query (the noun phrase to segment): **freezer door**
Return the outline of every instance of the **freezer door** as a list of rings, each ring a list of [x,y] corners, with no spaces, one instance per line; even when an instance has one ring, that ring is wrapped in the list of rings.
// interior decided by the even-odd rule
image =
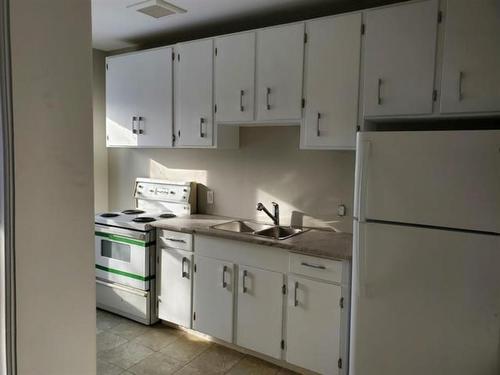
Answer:
[[[351,343],[351,375],[468,375],[472,374],[495,375],[500,374],[500,236],[420,228],[406,226],[355,222],[356,244],[353,261],[353,281]]]
[[[356,172],[356,191],[355,216],[362,220],[367,219],[408,223],[500,233],[500,129],[491,131],[449,131],[381,132],[358,133]]]

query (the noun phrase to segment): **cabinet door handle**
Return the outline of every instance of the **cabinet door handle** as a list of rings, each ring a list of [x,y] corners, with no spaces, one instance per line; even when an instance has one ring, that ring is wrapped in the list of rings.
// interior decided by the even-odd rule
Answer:
[[[317,269],[325,270],[326,268],[325,266],[321,265],[312,264],[305,262],[301,262],[302,267],[303,266],[312,268]]]
[[[317,130],[316,134],[317,132],[317,137],[320,137],[321,133],[320,135],[320,124],[321,114],[319,111],[317,114],[317,129],[315,130]]]
[[[240,111],[243,112],[244,110],[243,102],[244,90],[240,90]]]
[[[299,285],[300,284],[296,281],[294,285],[294,305],[295,307],[298,306],[299,303],[298,302],[297,293]]]
[[[227,270],[227,266],[224,265],[222,271],[222,288],[226,288],[227,287],[227,283],[225,279],[225,275]]]
[[[245,293],[247,292],[247,289],[245,281],[246,281],[247,275],[247,270],[243,270],[242,281],[242,292]]]
[[[144,128],[144,118],[141,116],[139,116],[138,119],[138,132],[141,136],[142,135],[145,133]],[[143,125],[141,129],[141,124]]]
[[[137,116],[133,116],[132,119],[132,132],[133,134],[137,134],[136,126]]]
[[[200,119],[199,128],[199,134],[201,138],[204,138],[205,137],[205,133],[203,131],[203,125],[205,122],[205,120],[202,116]]]
[[[189,273],[185,271],[185,265],[188,261],[188,258],[184,257],[183,256],[181,264],[182,272],[182,278],[189,278]]]
[[[266,90],[266,106],[267,110],[270,110],[271,108],[270,102],[271,88],[267,87]]]
[[[463,85],[464,73],[465,72],[461,71],[459,73],[458,91],[458,100],[461,101],[463,100]]]
[[[381,89],[382,83],[382,79],[380,78],[378,78],[378,82],[377,97],[377,104],[380,105],[382,104]]]

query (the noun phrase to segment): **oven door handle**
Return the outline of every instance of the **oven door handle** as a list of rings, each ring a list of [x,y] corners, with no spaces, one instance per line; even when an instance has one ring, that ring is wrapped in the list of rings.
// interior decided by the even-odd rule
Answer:
[[[147,297],[148,293],[144,292],[142,292],[136,289],[128,288],[124,286],[119,285],[115,283],[110,283],[96,279],[96,283],[108,287],[115,289],[124,291],[125,292],[134,294],[143,297]]]

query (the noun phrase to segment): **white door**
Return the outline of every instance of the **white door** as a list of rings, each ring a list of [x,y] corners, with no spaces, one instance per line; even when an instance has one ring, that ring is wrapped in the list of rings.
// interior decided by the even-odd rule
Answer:
[[[136,125],[137,110],[136,89],[138,85],[137,78],[133,74],[141,70],[141,58],[138,53],[120,56],[106,58],[106,147],[136,146],[138,134],[134,132]]]
[[[257,30],[257,61],[256,72],[257,86],[256,99],[258,120],[297,120],[301,118],[302,114],[301,108],[303,68],[304,34],[304,23],[296,24]]]
[[[359,224],[359,246],[355,247],[353,257],[353,288],[351,334],[351,358],[350,373],[357,375],[404,375],[439,374],[468,375],[472,374],[493,375],[500,373],[500,357],[497,352],[500,345],[500,320],[498,316],[500,309],[500,236],[474,234],[462,232],[370,223]]]
[[[255,94],[254,90],[255,80],[255,32],[249,32],[215,39],[215,89],[216,121],[221,122],[252,121],[254,118],[254,98]]]
[[[175,104],[175,129],[176,145],[183,146],[213,146],[213,87],[212,83],[213,77],[213,40],[202,40],[180,44],[175,47],[176,53],[176,58],[174,66],[175,88],[174,100]]]
[[[251,350],[279,359],[281,358],[282,323],[283,311],[283,298],[282,289],[284,281],[281,273],[259,269],[247,266],[239,266],[239,272],[236,332],[236,344]]]
[[[364,50],[364,116],[414,115],[431,114],[433,109],[433,92],[435,65],[437,27],[438,19],[438,0],[427,0],[367,11],[365,21],[366,28]]]
[[[359,76],[361,32],[361,13],[339,16],[307,22],[306,27],[307,38],[305,60],[305,110],[303,126],[303,148],[318,148],[351,149],[355,148],[355,143],[358,114]]]
[[[219,260],[202,256],[195,255],[194,293],[193,294],[193,329],[223,340],[227,342],[232,342],[233,336],[233,306],[234,284],[234,268],[233,264]]]
[[[158,297],[159,301],[158,316],[160,319],[174,323],[184,327],[191,328],[192,276],[193,254],[190,252],[174,249],[162,248],[160,255],[160,262],[158,278]]]
[[[357,151],[356,178],[355,190],[356,194],[354,215],[363,220],[369,219],[456,228],[500,233],[500,129],[491,131],[436,131],[404,132],[373,132],[359,133]]]
[[[445,25],[445,34],[441,91],[441,112],[450,113],[500,111],[500,3],[496,0],[448,0],[444,19]]]
[[[342,357],[340,353],[341,311],[340,305],[341,293],[341,287],[339,286],[295,276],[288,276],[287,336],[287,342],[286,361],[322,374],[339,374],[338,360]]]

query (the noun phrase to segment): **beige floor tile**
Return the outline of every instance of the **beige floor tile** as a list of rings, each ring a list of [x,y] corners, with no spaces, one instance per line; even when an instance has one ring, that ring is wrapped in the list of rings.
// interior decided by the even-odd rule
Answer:
[[[246,356],[229,370],[226,374],[235,375],[276,375],[281,368],[270,363],[251,356]]]
[[[168,345],[160,350],[163,353],[169,356],[182,362],[187,362],[191,360],[208,349],[211,345],[208,341],[197,338],[193,336],[187,335],[181,335],[179,339]]]
[[[127,370],[136,375],[168,375],[173,374],[183,366],[184,366],[184,363],[174,359],[162,353],[154,353],[135,365]]]
[[[299,375],[299,373],[283,368],[282,368],[279,370],[277,375]]]
[[[175,375],[217,375],[221,373],[216,373],[205,370],[201,370],[197,368],[187,365],[177,372],[176,371]]]
[[[131,340],[147,332],[150,328],[144,325],[130,320],[127,320],[114,327],[109,331],[124,338],[128,340]]]
[[[182,335],[181,331],[168,327],[164,325],[156,325],[141,335],[131,341],[145,346],[155,351],[158,351],[167,345],[171,344],[175,341]]]
[[[101,333],[97,334],[96,339],[97,348],[97,352],[99,352],[112,349],[121,345],[128,341],[122,337],[107,331],[102,331]]]
[[[101,310],[96,310],[96,314],[97,328],[99,330],[107,330],[111,329],[115,327],[126,320],[126,319],[117,315]]]
[[[150,355],[154,353],[151,349],[141,345],[129,342],[110,350],[98,353],[98,358],[105,361],[120,367],[124,369],[128,369],[134,365],[138,363]]]
[[[123,370],[122,368],[98,359],[97,362],[97,375],[118,375],[122,374]]]
[[[227,371],[234,366],[237,362],[241,360],[243,356],[243,354],[233,350],[223,347],[219,345],[212,345],[212,347],[194,359],[189,365],[204,371],[210,371],[216,373],[223,373]]]

